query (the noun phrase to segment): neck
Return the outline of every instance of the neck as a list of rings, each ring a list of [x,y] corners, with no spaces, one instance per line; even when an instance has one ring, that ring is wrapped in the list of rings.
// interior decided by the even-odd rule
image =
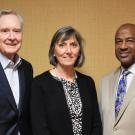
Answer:
[[[6,55],[7,58],[14,62],[15,62],[15,57],[17,56],[13,55]]]
[[[67,79],[65,80],[73,81],[75,78],[75,71],[73,67],[71,68],[63,68],[59,66],[56,66],[55,71],[56,76],[62,78]]]

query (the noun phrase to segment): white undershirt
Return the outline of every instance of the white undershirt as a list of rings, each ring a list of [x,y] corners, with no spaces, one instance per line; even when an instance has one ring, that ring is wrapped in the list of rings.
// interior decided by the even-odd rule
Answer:
[[[8,57],[3,56],[0,52],[0,61],[4,70],[5,73],[10,86],[15,100],[17,106],[17,108],[19,104],[19,100],[20,92],[19,94],[20,90],[19,83],[19,79],[17,67],[20,65],[21,59],[18,55],[16,58],[16,62],[15,63],[7,58]]]

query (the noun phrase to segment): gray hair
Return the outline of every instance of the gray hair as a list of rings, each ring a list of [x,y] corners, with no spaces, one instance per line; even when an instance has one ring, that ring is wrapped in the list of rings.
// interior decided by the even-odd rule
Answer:
[[[23,29],[24,21],[23,17],[21,15],[17,14],[15,10],[9,9],[4,9],[0,10],[0,18],[5,15],[16,15],[17,16],[19,20],[21,25],[21,29]]]
[[[56,43],[58,43],[60,40],[65,41],[69,39],[69,38],[73,36],[77,41],[79,44],[80,48],[80,52],[78,57],[74,65],[74,67],[81,67],[83,64],[85,59],[83,47],[84,43],[84,41],[82,37],[78,31],[72,27],[70,26],[65,26],[67,27],[63,27],[57,30],[53,37],[51,41],[49,52],[48,56],[49,55],[50,64],[54,65],[55,66],[56,66],[58,62],[55,56],[54,55],[54,50]]]

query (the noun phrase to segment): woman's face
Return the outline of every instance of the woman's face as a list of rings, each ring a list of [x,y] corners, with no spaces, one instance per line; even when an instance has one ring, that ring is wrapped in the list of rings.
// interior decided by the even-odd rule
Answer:
[[[62,67],[74,67],[74,65],[79,55],[80,51],[80,46],[76,39],[74,37],[70,37],[68,40],[62,41],[62,39],[59,40],[58,43],[57,42],[54,49],[54,53],[58,62],[58,65]]]

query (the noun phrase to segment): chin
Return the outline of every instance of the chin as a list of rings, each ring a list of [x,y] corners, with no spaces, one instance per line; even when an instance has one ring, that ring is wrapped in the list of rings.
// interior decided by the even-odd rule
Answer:
[[[121,62],[121,65],[125,68],[129,68],[132,64],[128,62]]]
[[[11,49],[7,50],[7,53],[17,53],[18,52],[20,48],[14,48],[16,49]]]
[[[63,64],[64,67],[74,67],[74,64]]]

